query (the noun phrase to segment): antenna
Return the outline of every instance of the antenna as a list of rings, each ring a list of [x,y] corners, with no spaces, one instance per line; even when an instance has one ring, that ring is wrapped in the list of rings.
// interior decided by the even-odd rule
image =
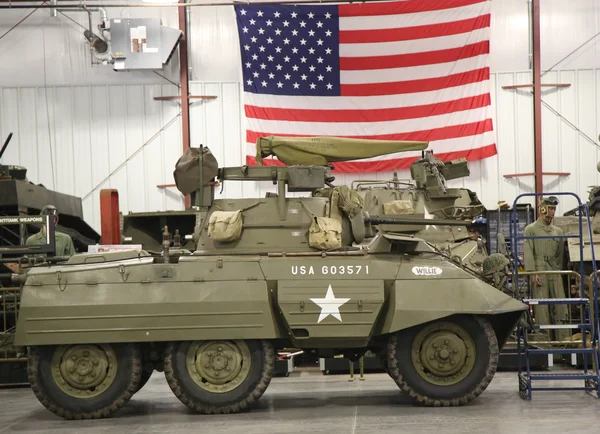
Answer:
[[[12,131],[8,136],[3,145],[0,151],[0,159],[1,159],[13,135]]]

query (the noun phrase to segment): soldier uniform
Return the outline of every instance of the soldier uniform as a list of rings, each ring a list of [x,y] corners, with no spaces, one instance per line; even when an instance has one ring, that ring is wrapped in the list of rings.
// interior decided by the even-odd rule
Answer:
[[[74,246],[70,236],[61,232],[55,231],[55,256],[71,256],[75,254]],[[28,237],[25,244],[28,245],[41,245],[46,244],[46,239],[45,226],[43,226],[41,230],[37,233]],[[47,205],[42,210],[40,214],[43,215],[50,214],[54,215],[54,220],[55,226],[58,222],[58,212],[55,207],[51,205]]]
[[[525,271],[540,271],[563,270],[564,248],[564,238],[544,238],[540,239],[524,239],[524,259]],[[543,199],[540,205],[540,218],[526,227],[524,232],[524,236],[563,236],[563,231],[559,227],[552,225],[552,221],[558,200],[555,196]],[[536,276],[532,276],[531,283],[533,290],[533,298],[566,298],[562,276],[538,275],[540,283],[536,284]],[[566,305],[534,305],[534,313],[537,324],[568,324],[568,311]],[[569,338],[569,330],[565,329],[554,330],[556,340],[565,340]]]

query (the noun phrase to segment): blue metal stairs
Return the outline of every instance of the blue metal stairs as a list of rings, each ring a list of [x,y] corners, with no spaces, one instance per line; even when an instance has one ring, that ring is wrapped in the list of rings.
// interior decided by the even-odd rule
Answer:
[[[573,270],[553,271],[519,272],[518,240],[553,238],[575,238],[579,240],[580,256],[583,260],[583,217],[590,215],[587,205],[574,193],[565,192],[563,193],[550,193],[554,196],[571,196],[577,199],[579,206],[579,233],[575,235],[551,236],[525,236],[518,233],[516,206],[519,199],[528,196],[545,196],[549,193],[527,193],[517,196],[513,204],[513,216],[510,233],[514,271],[513,283],[518,284],[519,276],[540,275],[570,275],[575,277],[579,284],[579,298],[534,299],[529,297],[521,300],[528,305],[531,314],[535,305],[563,305],[580,307],[580,322],[573,324],[536,324],[532,326],[520,324],[517,329],[517,343],[519,394],[523,399],[532,400],[532,391],[554,391],[583,390],[594,393],[600,399],[599,341],[598,298],[598,280],[593,242],[590,243],[592,256],[593,272],[590,278],[592,294],[586,295],[585,287],[584,263],[581,259],[579,273]],[[583,372],[532,373],[529,356],[540,354],[569,354],[574,355],[581,354],[583,359]],[[531,344],[527,335],[531,330],[556,330],[559,329],[581,330],[582,341],[551,341],[546,343],[554,348],[540,348]],[[533,383],[545,380],[576,380],[583,381],[583,385],[557,386],[534,386]],[[591,241],[592,235],[590,219],[586,219],[588,233]],[[581,343],[582,348],[575,348],[571,345]],[[523,369],[522,362],[523,356],[525,360],[525,369]],[[590,357],[593,365],[588,369]],[[528,284],[528,295],[531,295],[531,289]],[[588,335],[591,340],[588,347]]]

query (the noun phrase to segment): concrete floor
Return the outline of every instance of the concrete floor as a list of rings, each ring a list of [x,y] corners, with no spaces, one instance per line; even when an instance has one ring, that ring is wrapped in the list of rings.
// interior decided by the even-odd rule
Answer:
[[[156,372],[145,387],[122,409],[111,418],[91,421],[64,421],[42,407],[28,388],[0,389],[0,433],[112,433],[142,434],[199,432],[206,433],[382,433],[532,433],[600,433],[600,401],[582,391],[566,392],[537,392],[531,401],[521,400],[517,394],[516,374],[511,372],[498,372],[489,388],[476,400],[467,406],[456,408],[418,408],[412,406],[406,396],[400,393],[395,384],[386,374],[368,374],[365,381],[348,382],[348,375],[323,376],[318,370],[302,369],[285,378],[275,378],[255,408],[250,412],[226,416],[207,416],[192,414],[170,391],[161,373]]]

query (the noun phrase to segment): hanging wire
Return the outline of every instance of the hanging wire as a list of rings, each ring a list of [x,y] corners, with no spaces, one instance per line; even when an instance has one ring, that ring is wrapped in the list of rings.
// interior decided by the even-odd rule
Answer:
[[[543,77],[544,75],[552,70],[558,65],[576,52],[594,39],[599,35],[600,35],[600,32],[597,33],[582,44],[568,54],[557,62],[551,67],[549,69],[542,73],[540,77]]]
[[[43,1],[42,3],[18,22],[10,28],[10,29],[0,36],[0,39],[4,38],[7,35],[16,28],[34,13],[42,6],[47,3],[47,1]]]
[[[549,109],[552,113],[556,115],[560,118],[572,128],[582,135],[584,137],[591,143],[600,148],[600,144],[598,144],[595,140],[591,138],[576,126],[548,104],[545,101],[541,100],[542,104]]]
[[[94,187],[86,195],[82,197],[82,202],[88,197],[95,191],[111,177],[123,167],[124,167],[126,163],[136,156],[141,150],[149,144],[157,137],[166,129],[172,124],[174,123],[177,118],[181,116],[181,111],[169,121],[162,127],[150,138],[144,143],[130,156],[124,161],[107,176]]]

